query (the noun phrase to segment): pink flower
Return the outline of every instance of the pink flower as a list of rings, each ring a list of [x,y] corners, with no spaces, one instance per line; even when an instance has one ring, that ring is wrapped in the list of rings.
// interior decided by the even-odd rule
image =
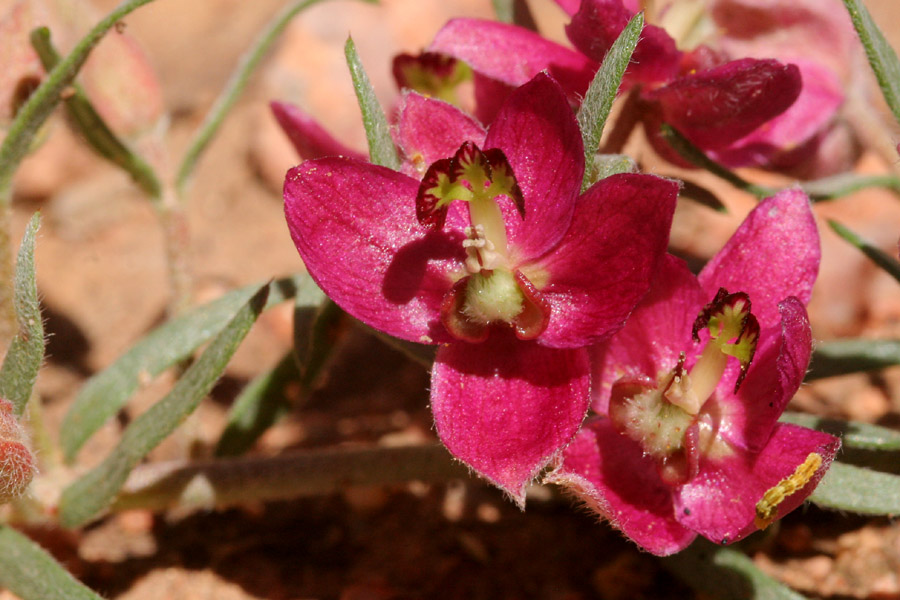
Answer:
[[[651,176],[626,174],[603,179],[582,194],[583,150],[578,126],[559,85],[546,75],[539,75],[510,95],[486,135],[467,128],[468,117],[442,101],[409,95],[420,108],[419,119],[400,120],[398,139],[411,167],[417,159],[429,165],[423,180],[352,158],[335,157],[308,161],[288,172],[284,190],[286,219],[293,239],[314,280],[347,312],[374,328],[406,340],[440,345],[432,373],[431,402],[438,434],[448,450],[523,505],[525,486],[569,443],[583,420],[590,400],[590,364],[587,348],[617,330],[649,287],[650,276],[664,255],[678,187],[674,182]],[[432,129],[427,114],[438,111],[442,128]]]
[[[706,0],[705,15],[709,29],[714,32],[705,42],[727,55],[772,58],[798,65],[803,78],[803,89],[797,101],[786,111],[742,142],[725,161],[736,164],[765,165],[806,178],[821,177],[849,170],[860,153],[860,145],[845,115],[850,111],[874,111],[868,96],[870,69],[866,63],[862,48],[843,3],[837,0]]]
[[[472,74],[466,65],[448,56],[431,53],[423,53],[417,56],[403,53],[394,57],[392,70],[398,88],[405,91],[414,91],[421,95],[432,97],[458,105],[457,88],[462,82],[470,78]],[[298,106],[274,100],[269,104],[274,116],[302,159],[307,160],[329,156],[346,156],[364,160],[367,156],[361,152],[347,146],[335,138],[315,119]],[[389,116],[392,121],[402,117],[408,96],[404,95],[397,110],[391,110]],[[497,102],[487,102],[495,113]],[[476,107],[475,115],[480,114]]]
[[[728,243],[695,278],[681,260],[669,256],[654,285],[621,331],[594,349],[594,389],[592,407],[601,416],[588,421],[565,452],[548,480],[566,486],[635,542],[653,554],[666,555],[682,550],[699,534],[721,544],[738,540],[798,507],[822,478],[840,445],[840,440],[822,432],[776,422],[803,379],[811,355],[811,333],[805,309],[820,259],[818,235],[806,196],[798,190],[789,190],[761,203],[747,218]]]
[[[751,158],[746,152],[738,157],[736,150],[743,147],[744,139],[787,110],[801,94],[801,75],[797,67],[769,59],[740,58],[732,61],[730,56],[703,45],[683,52],[665,29],[652,25],[646,25],[622,84],[625,89],[638,88],[637,117],[643,121],[650,141],[668,160],[684,163],[659,135],[659,125],[664,121],[672,125],[699,147],[734,167],[766,154],[760,145],[755,146],[757,152]],[[457,19],[450,22],[438,33],[430,48],[467,62],[477,72],[509,86],[518,85],[545,68],[564,85],[571,100],[577,102],[584,94],[601,61],[636,10],[627,8],[622,0],[585,0],[581,3],[559,0],[560,4],[573,16],[565,31],[576,50],[551,42],[530,31],[510,25],[475,19]]]

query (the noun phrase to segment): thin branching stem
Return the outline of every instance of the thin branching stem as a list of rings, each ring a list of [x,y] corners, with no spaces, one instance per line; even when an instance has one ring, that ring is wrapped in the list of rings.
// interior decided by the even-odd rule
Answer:
[[[412,481],[439,482],[468,477],[468,469],[452,460],[447,450],[438,443],[418,446],[325,449],[274,457],[249,457],[201,462],[176,461],[143,465],[134,470],[111,508],[115,511],[136,508],[159,510],[171,508],[213,508],[258,501],[282,500],[334,493],[351,486],[398,484]]]
[[[62,93],[72,82],[94,47],[113,26],[129,13],[154,0],[126,0],[95,26],[75,47],[72,52],[57,64],[19,110],[9,128],[0,148],[0,348],[5,348],[16,331],[15,312],[13,306],[13,248],[11,226],[12,181],[14,173],[31,146],[36,134],[60,100]]]

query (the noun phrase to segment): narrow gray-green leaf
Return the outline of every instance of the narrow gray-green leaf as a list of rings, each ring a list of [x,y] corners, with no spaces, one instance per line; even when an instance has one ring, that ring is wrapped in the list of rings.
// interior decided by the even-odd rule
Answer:
[[[18,255],[15,275],[14,298],[18,327],[18,332],[10,346],[0,371],[0,396],[12,402],[16,416],[21,416],[31,395],[44,355],[45,341],[35,276],[34,257],[35,238],[40,224],[40,216],[36,213],[28,224]]]
[[[526,1],[524,0],[491,0],[497,20],[501,22],[517,25],[526,29],[537,32],[537,25]]]
[[[865,515],[886,515],[891,516],[900,515],[900,476],[875,471],[834,461],[809,500],[817,505],[826,508],[848,511]]]
[[[271,20],[258,36],[247,52],[241,57],[235,70],[194,135],[177,171],[176,186],[180,193],[189,179],[198,160],[219,129],[225,117],[242,93],[255,69],[270,48],[290,22],[292,18],[302,11],[323,0],[304,0],[290,3]],[[362,0],[368,2],[374,2],[378,0]]]
[[[802,596],[764,573],[746,555],[733,549],[718,547],[705,540],[698,540],[687,549],[677,554],[662,559],[662,564],[676,576],[683,580],[694,589],[718,600],[804,600]]]
[[[629,156],[621,154],[595,154],[593,157],[593,173],[591,177],[591,181],[597,181],[616,174],[637,172],[638,168],[634,160]]]
[[[45,550],[25,536],[8,526],[0,525],[0,546],[3,550],[0,554],[0,587],[10,591],[22,600],[49,600],[54,599],[77,600],[102,600],[102,598],[77,580]]]
[[[682,180],[682,186],[679,197],[684,198],[688,198],[715,211],[723,213],[728,213],[727,208],[716,195],[704,187],[694,182],[687,180]]]
[[[159,200],[162,193],[162,187],[158,178],[152,167],[119,139],[95,109],[86,95],[79,85],[73,84],[73,93],[66,97],[65,102],[67,110],[72,122],[91,147],[100,155],[127,172],[144,192],[154,200]],[[49,28],[41,27],[31,32],[31,41],[46,71],[52,70],[60,59],[51,41]]]
[[[900,431],[874,425],[859,422],[830,419],[808,414],[788,411],[782,414],[780,421],[826,432],[842,438],[843,449],[854,449],[892,451],[900,450]]]
[[[6,133],[0,148],[0,202],[8,202],[11,183],[13,174],[30,147],[35,135],[60,100],[64,90],[72,82],[93,48],[111,28],[129,13],[152,0],[126,0],[95,26],[74,48],[71,53],[56,65],[41,84],[21,107]]]
[[[399,351],[412,361],[417,363],[428,369],[432,368],[436,354],[437,346],[433,345],[426,345],[399,339],[377,330],[369,327],[364,324],[359,325],[365,329],[384,343],[395,350]]]
[[[176,429],[196,408],[222,374],[233,354],[265,307],[271,285],[266,285],[257,292],[235,315],[176,383],[170,393],[142,414],[127,427],[119,443],[101,464],[66,488],[61,497],[59,507],[60,522],[67,527],[76,527],[84,524],[108,507],[134,467],[154,448]]]
[[[376,97],[368,77],[359,58],[352,38],[348,38],[345,47],[345,55],[360,109],[368,143],[370,159],[373,164],[388,167],[395,170],[399,169],[400,163],[390,132],[390,127],[386,117]]]
[[[861,0],[843,0],[854,26],[861,40],[867,56],[885,99],[896,119],[900,124],[900,62],[895,52],[885,38]]]
[[[848,228],[834,220],[829,219],[828,222],[830,227],[842,238],[860,250],[878,266],[884,270],[898,281],[900,281],[900,262],[880,249],[865,241],[857,234]]]
[[[492,0],[492,5],[497,21],[510,24],[514,23],[514,0]]]
[[[216,457],[225,457],[238,456],[249,450],[259,437],[270,427],[288,413],[291,407],[287,386],[294,384],[299,388],[300,372],[293,352],[289,352],[274,369],[255,378],[248,384],[236,399],[229,413],[226,426],[216,446],[215,453]]]
[[[846,339],[818,343],[814,351],[809,370],[804,381],[809,381],[827,377],[875,370],[900,364],[900,340]]]
[[[582,189],[586,189],[591,183],[591,169],[587,167],[594,164],[593,157],[598,150],[602,133],[625,72],[640,37],[644,22],[643,13],[638,13],[631,20],[609,50],[589,87],[577,114],[577,118],[584,142],[585,162],[586,167]]]
[[[843,173],[829,177],[800,183],[802,188],[814,201],[829,200],[843,197],[863,189],[874,187],[880,187],[890,189],[896,192],[900,192],[900,178],[894,175],[860,175],[852,173]]]
[[[91,378],[81,389],[64,420],[60,435],[62,449],[67,460],[72,460],[87,439],[122,408],[143,379],[155,377],[170,367],[187,358],[200,346],[218,332],[260,286],[256,284],[229,293],[215,301],[192,310],[182,316],[159,327],[143,338],[109,367]],[[306,274],[277,280],[271,284],[268,307],[293,297],[310,305],[319,305],[324,295]]]
[[[229,414],[228,421],[216,449],[216,456],[237,456],[248,450],[263,433],[293,407],[304,403],[316,387],[335,349],[337,343],[347,329],[350,317],[331,300],[326,298],[316,310],[299,303],[294,315],[295,348],[271,371],[258,377],[245,388],[236,400]],[[294,393],[289,395],[287,388],[290,384],[296,386]]]
[[[304,389],[308,391],[315,388],[326,365],[332,356],[338,342],[345,334],[351,321],[348,315],[330,299],[325,299],[316,312],[310,332],[308,342],[303,347],[295,346],[302,375],[301,382]]]
[[[675,129],[667,124],[662,124],[660,131],[670,146],[684,158],[691,163],[710,172],[741,190],[745,191],[761,199],[772,196],[777,192],[777,190],[749,182],[729,169],[713,160]]]

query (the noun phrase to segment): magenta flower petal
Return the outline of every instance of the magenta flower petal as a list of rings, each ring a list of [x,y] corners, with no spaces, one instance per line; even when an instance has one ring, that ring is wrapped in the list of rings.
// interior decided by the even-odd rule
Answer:
[[[797,65],[802,75],[803,87],[797,100],[783,113],[736,142],[730,147],[714,153],[714,158],[731,167],[779,164],[787,159],[795,149],[807,144],[828,127],[844,100],[843,86],[833,71],[813,61],[796,59],[791,62]],[[802,155],[793,160],[803,160]],[[812,147],[810,153],[816,150]]]
[[[546,69],[570,94],[583,95],[591,81],[598,65],[582,54],[546,39],[526,29],[493,21],[474,19],[455,19],[448,22],[437,34],[428,50],[450,55],[467,63],[477,72],[512,86],[518,86],[527,82],[540,72]]]
[[[475,103],[475,116],[483,123],[489,124],[493,122],[503,103],[515,88],[498,80],[491,78],[476,71],[473,76]]]
[[[424,173],[428,166],[438,160],[453,156],[464,142],[471,141],[480,147],[484,145],[485,132],[483,127],[471,117],[456,107],[444,101],[423,96],[415,92],[408,92],[403,95],[399,108],[395,134],[395,140],[407,158],[420,173]]]
[[[750,296],[753,311],[763,329],[779,323],[781,316],[778,310],[778,303],[787,296],[795,296],[804,304],[808,303],[821,256],[818,232],[807,196],[800,189],[790,189],[762,202],[748,216],[725,246],[703,269],[698,278],[705,291],[711,296],[722,286],[730,292],[744,291]]]
[[[344,156],[364,161],[367,160],[367,156],[348,147],[336,139],[317,121],[297,106],[287,103],[272,101],[270,107],[276,119],[302,159],[314,159],[329,156]]]
[[[759,529],[754,525],[757,504],[766,492],[794,473],[798,466],[804,463],[812,452],[820,455],[821,463],[810,475],[801,488],[787,496],[777,506],[778,519],[798,507],[812,492],[832,461],[840,445],[840,440],[828,434],[789,424],[777,424],[769,442],[759,454],[737,449],[731,455],[716,459],[704,457],[701,462],[700,475],[688,484],[682,486],[675,495],[676,514],[681,524],[718,543],[732,543]]]
[[[639,445],[615,431],[608,419],[595,419],[587,422],[572,442],[565,450],[556,469],[545,478],[545,482],[562,485],[647,551],[657,555],[670,555],[686,547],[696,537],[696,533],[686,528],[677,521],[673,509],[671,488],[659,478],[653,460],[643,455]]]
[[[750,133],[762,124],[785,111],[799,96],[802,85],[799,69],[793,65],[784,65],[774,60],[760,60],[747,58],[730,62],[715,68],[679,77],[667,85],[645,94],[646,99],[657,102],[660,107],[662,119],[673,126],[699,147],[714,150],[724,148]]]
[[[601,414],[607,414],[611,387],[621,377],[633,379],[646,378],[654,382],[660,370],[670,370],[675,367],[680,352],[693,348],[691,336],[693,323],[700,311],[709,300],[683,260],[667,254],[660,264],[658,272],[648,292],[621,330],[612,338],[591,348],[593,365],[592,384],[592,409]]]
[[[810,326],[804,305],[796,297],[789,297],[778,305],[782,319],[780,328],[772,327],[769,335],[762,334],[756,356],[745,380],[735,396],[730,396],[731,402],[723,410],[728,412],[729,427],[721,433],[733,444],[757,452],[765,445],[776,422],[802,382],[810,361],[812,349],[812,340]]]
[[[440,322],[440,304],[452,284],[449,274],[464,258],[460,232],[428,232],[416,219],[415,200],[419,182],[393,170],[345,158],[326,158],[306,162],[288,172],[284,186],[285,212],[290,233],[311,275],[327,295],[350,314],[371,326],[403,339],[425,343],[437,343],[451,339]]]
[[[579,9],[580,4],[582,0],[555,0],[556,4],[560,6],[563,10],[565,12],[570,16],[574,15]]]
[[[567,35],[574,45],[588,57],[600,63],[634,14],[623,5],[622,0],[583,0],[579,8],[566,28]],[[635,50],[625,77],[631,82],[654,83],[668,81],[677,75],[682,54],[676,47],[675,41],[662,29],[653,25],[645,25],[641,33],[641,38]]]
[[[647,175],[619,174],[599,181],[580,197],[571,227],[557,247],[533,266],[549,273],[549,282],[540,292],[554,306],[549,326],[540,339],[542,344],[554,347],[575,347],[595,343],[621,327],[635,305],[650,287],[650,281],[666,252],[669,231],[679,186],[673,181]]]
[[[559,350],[544,348],[536,343],[517,340],[509,332],[497,331],[485,342],[478,344],[454,343],[439,348],[432,374],[432,408],[439,437],[452,454],[509,494],[520,507],[524,506],[525,488],[574,436],[588,408],[590,381],[587,353],[585,349]]]
[[[545,74],[540,74],[513,92],[504,104],[490,128],[485,143],[486,148],[500,148],[508,159],[525,200],[525,220],[516,215],[510,202],[506,224],[510,245],[515,249],[515,261],[526,261],[543,254],[561,239],[570,225],[575,208],[575,200],[580,190],[584,167],[584,153],[581,135],[575,118],[559,85]]]

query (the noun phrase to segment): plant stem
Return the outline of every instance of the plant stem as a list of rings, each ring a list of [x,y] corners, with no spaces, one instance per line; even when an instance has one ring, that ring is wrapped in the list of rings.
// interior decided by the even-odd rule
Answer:
[[[167,265],[171,289],[171,293],[167,308],[167,317],[171,319],[180,316],[192,305],[193,295],[193,281],[189,262],[190,232],[184,203],[180,201],[171,186],[165,185],[160,198],[154,200],[154,204],[157,208],[163,232]]]
[[[268,501],[331,494],[351,486],[397,484],[411,481],[438,482],[468,477],[467,467],[452,461],[446,449],[438,443],[419,446],[313,450],[297,454],[273,457],[250,457],[209,461],[204,463],[180,461],[148,464],[135,468],[112,507],[114,511],[136,508],[160,510],[176,507],[191,508],[213,508],[257,501]]]
[[[154,0],[126,0],[95,26],[75,47],[72,52],[54,67],[43,82],[22,106],[10,126],[0,148],[0,337],[0,348],[6,348],[17,329],[13,306],[12,277],[13,272],[11,222],[12,180],[15,172],[31,145],[35,135],[60,100],[62,93],[72,82],[93,48],[111,28],[125,16],[137,8]]]
[[[306,8],[323,0],[304,0],[292,2],[271,20],[263,32],[258,36],[248,52],[242,56],[238,65],[224,88],[193,137],[178,169],[175,184],[178,199],[183,197],[186,185],[200,156],[217,132],[227,113],[233,106],[244,89],[253,71],[269,49],[294,16]]]

